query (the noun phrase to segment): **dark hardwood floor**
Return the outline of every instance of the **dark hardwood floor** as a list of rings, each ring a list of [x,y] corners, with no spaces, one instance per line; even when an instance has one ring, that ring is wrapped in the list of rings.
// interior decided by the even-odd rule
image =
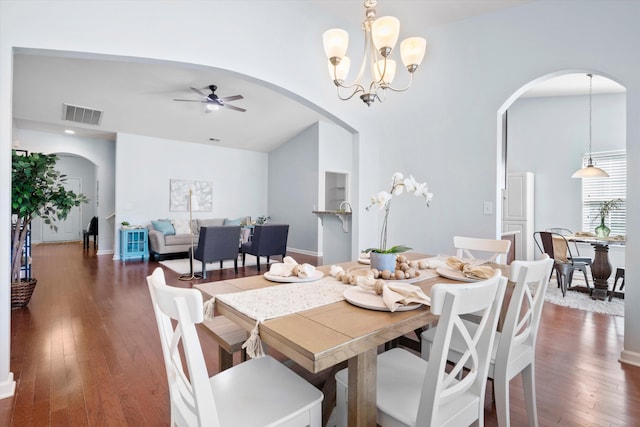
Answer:
[[[11,369],[17,382],[16,396],[0,401],[0,426],[167,426],[170,420],[167,385],[158,335],[145,278],[159,264],[155,262],[113,261],[111,256],[96,256],[92,248],[88,253],[78,244],[40,245],[33,248],[34,275],[39,281],[28,308],[12,311]],[[537,384],[538,412],[541,426],[640,426],[640,368],[620,364],[617,360],[622,348],[624,319],[545,304],[537,348]],[[511,406],[512,426],[526,426],[527,422],[520,379],[511,382]],[[211,376],[219,369],[215,342],[203,332],[200,337]],[[487,426],[497,425],[489,384],[485,413]],[[207,280],[214,281],[236,277],[231,269],[212,272]],[[178,281],[176,273],[165,268],[168,283],[177,286],[191,287],[191,282]],[[323,374],[312,376],[297,370],[319,387],[324,379]],[[245,267],[238,276],[257,275],[255,267]],[[295,256],[300,262],[315,261]]]

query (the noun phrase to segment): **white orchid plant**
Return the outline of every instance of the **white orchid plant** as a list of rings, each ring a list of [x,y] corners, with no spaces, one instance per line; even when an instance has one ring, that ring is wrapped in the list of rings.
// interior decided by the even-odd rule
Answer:
[[[400,195],[405,191],[409,194],[413,194],[418,197],[423,197],[428,207],[434,195],[428,191],[428,186],[426,182],[418,183],[412,175],[406,178],[401,172],[397,172],[392,175],[391,191],[381,191],[371,196],[370,203],[365,209],[368,210],[375,206],[385,211],[380,240],[380,248],[368,248],[363,252],[390,253],[400,253],[412,249],[403,245],[393,246],[387,250],[387,230],[388,218],[390,210],[391,200],[393,196]]]

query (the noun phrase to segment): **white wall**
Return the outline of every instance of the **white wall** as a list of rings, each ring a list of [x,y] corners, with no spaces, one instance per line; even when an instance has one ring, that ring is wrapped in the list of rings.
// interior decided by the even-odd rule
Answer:
[[[116,225],[125,220],[132,224],[147,225],[152,220],[160,218],[189,218],[189,212],[172,212],[169,208],[169,191],[171,179],[210,181],[213,186],[213,206],[211,212],[193,212],[193,218],[235,218],[248,215],[254,218],[265,213],[267,209],[267,154],[250,151],[233,149],[127,134],[118,134],[116,160],[118,172],[116,176]],[[120,252],[116,241],[116,255]]]
[[[114,219],[107,219],[107,217],[115,212],[114,186],[115,180],[115,143],[111,140],[73,136],[21,129],[15,129],[13,137],[21,149],[49,153],[70,153],[82,157],[95,165],[95,172],[94,181],[98,181],[100,187],[99,191],[100,205],[96,208],[94,202],[91,207],[85,205],[88,212],[99,217],[99,247],[98,254],[109,254],[113,252],[114,238]],[[88,224],[89,220],[83,209],[83,224]],[[38,241],[40,234],[36,233],[37,222],[34,226],[34,238]],[[95,195],[95,188],[87,190],[87,196]],[[94,186],[93,182],[88,185]],[[87,180],[91,179],[87,175]]]
[[[96,204],[95,175],[95,165],[88,160],[82,157],[74,155],[60,153],[56,153],[58,157],[55,167],[61,174],[66,175],[70,179],[74,178],[80,180],[80,193],[87,197],[88,202],[80,205],[78,209],[80,214],[77,241],[83,238],[82,232],[88,225],[91,219],[95,215],[97,208]],[[38,216],[32,223],[32,243],[37,243],[41,241],[44,234],[42,227],[49,227]]]
[[[544,230],[551,227],[567,228],[575,231],[582,230],[582,180],[572,179],[571,175],[580,168],[582,155],[588,151],[589,134],[588,121],[588,96],[564,96],[560,97],[521,98],[508,109],[508,158],[507,163],[509,171],[529,171],[535,173],[535,230]],[[592,145],[594,152],[624,149],[626,145],[626,94],[621,94],[593,95]]]
[[[364,205],[370,194],[388,186],[390,175],[397,170],[428,181],[435,196],[430,210],[409,202],[394,204],[390,225],[390,242],[403,242],[429,253],[451,252],[453,234],[496,236],[500,229],[498,216],[483,216],[483,201],[497,202],[498,112],[516,98],[529,82],[558,71],[591,71],[611,77],[627,88],[627,126],[628,182],[640,182],[640,120],[632,119],[640,117],[640,54],[638,50],[640,2],[616,1],[573,1],[533,2],[436,28],[423,28],[431,47],[410,92],[390,95],[384,104],[367,108],[357,100],[339,102],[328,78],[320,35],[328,28],[344,24],[345,17],[330,16],[311,1],[276,1],[154,2],[152,7],[148,1],[108,2],[0,1],[0,151],[0,183],[9,183],[10,176],[12,48],[21,47],[152,58],[214,66],[243,73],[299,95],[304,100],[332,114],[358,131],[357,141],[359,205]],[[630,309],[640,302],[640,287],[626,288],[625,341],[622,359],[640,365],[640,311]],[[627,259],[640,259],[640,206],[640,187],[630,187],[627,200],[628,224]],[[0,394],[12,385],[9,372],[9,303],[0,308]],[[358,242],[364,247],[376,245],[378,230],[376,216],[361,213],[357,227]],[[0,235],[0,270],[9,270],[8,235]],[[9,301],[9,278],[0,278],[0,301]],[[205,16],[216,16],[216,26],[199,26],[192,23]],[[0,210],[0,226],[10,227],[9,211]],[[640,273],[629,268],[626,279],[632,283],[640,280]],[[9,206],[9,191],[0,191],[0,206]],[[359,20],[345,26],[353,34],[359,33]]]

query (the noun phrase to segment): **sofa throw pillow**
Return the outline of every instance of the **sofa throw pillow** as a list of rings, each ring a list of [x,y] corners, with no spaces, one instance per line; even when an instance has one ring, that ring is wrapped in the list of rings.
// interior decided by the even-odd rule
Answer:
[[[224,225],[234,225],[232,226],[242,225],[242,222],[244,218],[239,218],[233,219],[225,218],[224,223]]]
[[[152,221],[152,226],[153,224],[154,229],[162,233],[166,236],[167,235],[175,235],[175,230],[170,220],[166,219],[167,220],[162,220]]]
[[[215,226],[225,225],[224,224],[224,219],[222,218],[213,218],[211,219],[199,219],[197,220],[198,224],[198,229],[202,227]]]
[[[175,231],[176,236],[177,235],[186,234],[190,234],[191,230],[189,224],[189,220],[187,219],[176,219],[171,221]]]

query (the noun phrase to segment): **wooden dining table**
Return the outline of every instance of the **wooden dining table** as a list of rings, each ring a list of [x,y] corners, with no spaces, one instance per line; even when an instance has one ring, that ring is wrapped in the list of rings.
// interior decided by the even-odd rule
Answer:
[[[594,287],[592,294],[592,299],[606,300],[608,296],[608,280],[612,272],[612,268],[609,259],[609,245],[614,245],[625,246],[625,240],[618,238],[601,238],[589,236],[569,235],[565,236],[568,241],[591,244],[594,249],[594,257],[591,269],[593,279]]]
[[[279,352],[312,373],[318,373],[326,369],[343,365],[345,360],[348,367],[348,426],[376,426],[376,363],[379,347],[436,321],[438,317],[431,313],[428,306],[421,306],[415,310],[393,312],[372,310],[359,307],[343,300],[315,308],[263,321],[259,326],[259,336],[263,343]],[[195,285],[206,297],[274,286],[282,284],[269,281],[261,275]],[[215,304],[216,312],[227,317],[250,332],[255,327],[256,321],[233,306],[216,299]],[[437,276],[415,282],[428,296],[435,283],[455,283],[456,281]],[[356,268],[369,268],[355,261],[339,264],[346,271]],[[430,257],[419,253],[407,253],[407,258],[414,260]],[[328,276],[331,266],[326,265],[315,268]]]

